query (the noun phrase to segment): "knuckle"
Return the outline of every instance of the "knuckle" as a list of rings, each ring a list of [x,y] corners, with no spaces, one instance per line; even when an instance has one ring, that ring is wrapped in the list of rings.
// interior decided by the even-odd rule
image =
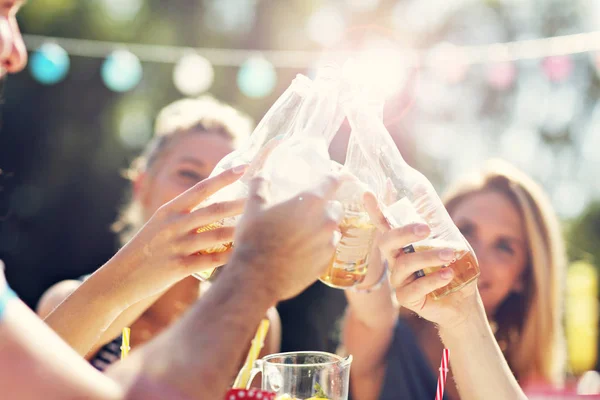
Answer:
[[[218,203],[213,203],[213,204],[209,206],[209,213],[212,214],[222,214],[226,209],[226,204],[221,202],[216,202]]]
[[[395,270],[400,272],[406,270],[409,266],[409,264],[407,258],[408,257],[400,256],[396,258],[395,266]]]

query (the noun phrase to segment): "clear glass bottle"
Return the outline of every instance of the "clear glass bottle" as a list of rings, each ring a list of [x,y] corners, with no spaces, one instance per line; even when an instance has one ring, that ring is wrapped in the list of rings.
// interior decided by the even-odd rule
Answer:
[[[384,179],[377,179],[375,184],[379,186],[376,191],[381,199],[383,193],[387,191],[386,185],[391,185],[395,197],[382,206],[386,216],[393,226],[398,227],[417,222],[428,224],[431,230],[430,236],[403,249],[405,253],[440,248],[449,248],[455,251],[455,259],[446,265],[433,265],[418,272],[416,276],[423,276],[442,268],[448,267],[454,269],[455,277],[448,285],[433,292],[432,297],[437,299],[460,289],[477,278],[479,274],[479,266],[475,255],[469,244],[453,222],[442,202],[428,179],[418,171],[407,164],[383,123],[382,118],[368,106],[368,100],[355,95],[351,100],[344,103],[344,109],[354,136],[372,170],[378,171]]]
[[[276,101],[261,120],[251,135],[244,141],[240,147],[223,158],[214,169],[210,176],[214,176],[226,170],[239,165],[249,164],[248,170],[238,181],[224,188],[207,199],[197,207],[203,207],[219,201],[229,201],[246,197],[248,193],[248,186],[250,181],[261,169],[270,151],[286,138],[293,134],[293,128],[300,110],[305,98],[311,89],[312,81],[305,76],[298,74],[288,88]],[[231,217],[215,223],[199,228],[198,233],[224,226],[233,226],[237,221],[238,217]],[[200,253],[206,253],[223,252],[232,247],[234,243],[229,243],[202,250]],[[207,280],[214,274],[214,269],[192,274],[200,280]]]
[[[368,270],[369,259],[376,233],[376,228],[363,206],[363,196],[366,190],[375,191],[379,185],[378,176],[374,174],[354,135],[351,133],[348,146],[345,163],[341,170],[346,179],[336,194],[336,199],[342,203],[345,214],[340,226],[341,238],[330,266],[327,271],[320,279],[324,283],[334,288],[347,289],[358,285],[364,281]],[[377,117],[383,119],[383,101],[371,101],[367,105]],[[354,96],[361,95],[362,91],[352,90]]]

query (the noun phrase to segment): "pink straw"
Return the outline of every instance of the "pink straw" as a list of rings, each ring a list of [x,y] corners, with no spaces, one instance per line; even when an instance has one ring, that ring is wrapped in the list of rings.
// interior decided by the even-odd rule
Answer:
[[[439,375],[437,385],[436,400],[442,400],[446,381],[447,374],[449,370],[448,368],[449,362],[449,349],[444,349],[440,367],[439,370]]]

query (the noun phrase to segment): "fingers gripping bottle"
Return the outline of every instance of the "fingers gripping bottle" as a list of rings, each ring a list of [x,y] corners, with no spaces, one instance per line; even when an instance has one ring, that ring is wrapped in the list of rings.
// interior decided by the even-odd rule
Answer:
[[[479,266],[475,255],[469,244],[453,222],[442,202],[427,178],[418,171],[407,164],[384,125],[382,119],[367,106],[365,99],[356,96],[344,103],[344,109],[356,141],[360,146],[372,169],[381,171],[386,180],[378,180],[378,185],[382,185],[382,182],[391,183],[395,197],[390,204],[384,206],[384,213],[392,226],[399,227],[414,223],[427,223],[431,231],[430,237],[403,248],[404,253],[441,248],[449,248],[454,250],[455,258],[446,265],[433,265],[416,273],[419,278],[442,268],[453,268],[455,278],[446,286],[431,293],[433,298],[437,299],[460,289],[477,278],[479,274]],[[385,192],[385,187],[380,186],[375,193],[380,194]]]
[[[203,207],[216,202],[236,200],[246,197],[248,193],[250,180],[261,170],[268,155],[281,141],[292,135],[297,116],[305,97],[310,92],[312,83],[310,79],[302,75],[297,75],[288,88],[276,101],[267,112],[253,132],[242,144],[239,148],[226,156],[215,167],[210,176],[214,176],[230,168],[240,165],[249,164],[249,168],[239,180],[217,192],[201,203],[198,207]],[[236,224],[238,217],[233,217],[199,228],[198,232],[215,229],[221,226],[232,226]],[[232,247],[233,243],[229,243],[201,250],[200,253],[205,253],[223,252]],[[211,269],[192,275],[201,280],[208,280],[215,270]]]
[[[362,205],[362,195],[368,187],[360,180],[366,164],[364,157],[351,156],[352,162],[341,169],[331,161],[328,152],[329,144],[337,132],[343,120],[343,112],[340,106],[340,98],[350,94],[340,77],[342,71],[336,66],[329,65],[320,69],[314,84],[314,90],[307,98],[299,115],[294,136],[274,150],[268,160],[264,170],[271,182],[271,194],[276,202],[285,200],[297,195],[333,171],[341,173],[343,182],[335,197],[344,206],[344,216],[340,226],[341,237],[327,272],[320,277],[321,281],[330,286],[345,289],[359,284],[364,280],[369,256],[375,233],[375,229]],[[353,151],[361,150],[356,146]]]

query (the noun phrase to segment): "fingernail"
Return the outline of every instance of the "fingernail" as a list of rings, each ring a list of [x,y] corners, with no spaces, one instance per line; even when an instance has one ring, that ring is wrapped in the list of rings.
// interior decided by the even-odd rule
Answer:
[[[444,249],[440,251],[438,255],[441,260],[446,261],[450,261],[454,259],[455,255],[454,256],[454,251],[450,249]]]
[[[445,267],[447,268],[442,268],[440,274],[443,279],[451,279],[453,276],[453,272],[451,268],[449,268]]]
[[[416,235],[420,237],[425,237],[429,235],[430,231],[429,227],[428,226],[423,224],[418,224],[420,225],[416,225],[413,230]]]
[[[237,166],[236,166],[231,170],[236,174],[241,174],[243,173],[247,170],[248,166],[247,164],[242,164]]]

